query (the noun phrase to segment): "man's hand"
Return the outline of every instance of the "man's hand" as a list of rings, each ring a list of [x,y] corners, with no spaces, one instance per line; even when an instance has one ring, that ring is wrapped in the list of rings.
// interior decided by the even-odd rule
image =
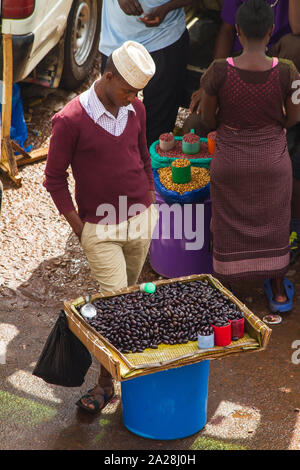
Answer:
[[[162,23],[166,16],[169,10],[165,5],[161,5],[150,10],[151,11],[142,18],[139,19],[148,27],[156,27],[160,25]]]
[[[81,241],[81,237],[84,225],[84,224],[75,210],[64,214],[64,216],[65,218],[71,227],[73,231],[77,236],[79,240],[80,241]]]
[[[195,111],[196,111],[197,114],[200,114],[201,110],[202,94],[203,92],[201,88],[198,90],[197,90],[192,94],[189,109],[191,113]]]
[[[152,190],[150,190],[150,194],[152,199],[152,203],[155,204],[156,204],[155,192]]]
[[[118,0],[118,2],[120,7],[124,12],[124,13],[128,15],[139,16],[143,14],[143,10],[138,0]]]

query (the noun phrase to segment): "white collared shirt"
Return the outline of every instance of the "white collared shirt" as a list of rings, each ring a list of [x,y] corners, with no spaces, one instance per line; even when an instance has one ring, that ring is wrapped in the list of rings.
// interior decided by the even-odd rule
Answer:
[[[84,92],[79,97],[81,104],[87,113],[95,123],[99,125],[114,136],[118,136],[122,134],[126,126],[128,118],[129,112],[132,111],[135,113],[135,110],[132,103],[125,107],[120,107],[117,117],[115,117],[107,110],[99,99],[94,89],[95,81],[90,88]]]

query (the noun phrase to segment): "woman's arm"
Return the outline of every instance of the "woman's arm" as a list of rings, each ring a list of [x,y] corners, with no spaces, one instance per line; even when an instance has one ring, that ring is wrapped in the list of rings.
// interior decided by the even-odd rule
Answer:
[[[214,130],[217,128],[217,117],[218,101],[217,96],[213,96],[209,95],[203,90],[202,92],[201,109],[201,119],[204,125],[208,128]]]
[[[192,0],[170,0],[159,6],[153,8],[148,12],[146,12],[144,17],[139,19],[148,27],[155,27],[160,25],[163,21],[168,13],[172,11],[186,6],[192,3]]]
[[[298,35],[300,35],[300,1],[298,0],[289,0],[289,21],[293,34]]]

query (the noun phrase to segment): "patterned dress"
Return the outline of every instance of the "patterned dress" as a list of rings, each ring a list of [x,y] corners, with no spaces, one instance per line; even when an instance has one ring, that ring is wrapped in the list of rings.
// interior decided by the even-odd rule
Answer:
[[[219,104],[216,149],[211,165],[212,232],[213,242],[213,263],[215,276],[226,282],[243,279],[274,278],[282,276],[287,272],[289,264],[289,241],[290,211],[292,187],[292,169],[287,147],[283,107],[286,100],[295,90],[292,86],[293,81],[299,79],[299,75],[293,63],[286,60],[273,59],[273,66],[267,71],[247,71],[235,67],[232,59],[214,61],[202,78],[201,85],[207,94],[218,97]]]

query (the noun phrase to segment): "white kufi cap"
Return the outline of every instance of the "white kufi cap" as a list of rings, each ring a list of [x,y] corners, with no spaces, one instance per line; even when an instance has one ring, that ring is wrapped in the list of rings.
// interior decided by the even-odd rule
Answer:
[[[120,47],[112,52],[112,57],[113,63],[120,74],[128,84],[137,89],[143,89],[155,73],[155,64],[151,56],[144,46],[134,41],[127,41]]]

